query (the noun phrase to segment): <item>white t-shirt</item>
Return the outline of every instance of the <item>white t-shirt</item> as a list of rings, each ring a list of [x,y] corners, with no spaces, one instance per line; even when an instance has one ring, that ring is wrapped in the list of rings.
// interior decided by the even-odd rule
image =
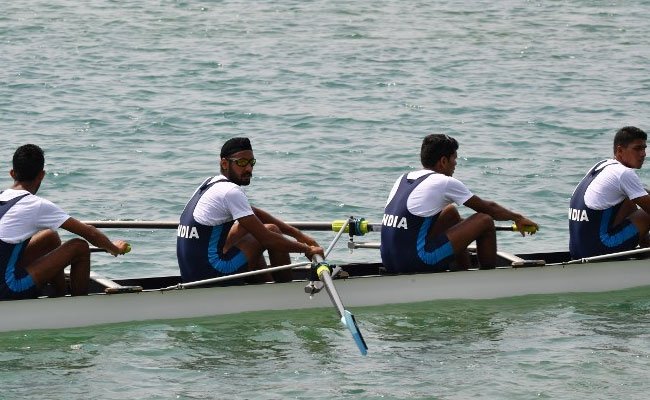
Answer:
[[[425,179],[421,184],[416,187],[410,195],[407,201],[407,208],[413,215],[424,217],[435,215],[448,205],[454,203],[458,205],[462,205],[474,195],[460,180],[438,173],[434,173]],[[433,171],[429,170],[420,170],[408,173],[407,179],[417,179]],[[403,176],[400,176],[396,181],[389,195],[387,204],[391,201],[396,191]]]
[[[28,195],[17,202],[0,220],[0,239],[8,243],[13,244],[21,242],[31,237],[38,232],[45,229],[57,230],[70,216],[59,207],[50,201],[29,193],[24,190],[7,189],[0,193],[0,201],[7,201],[28,193]]]
[[[597,169],[604,169],[599,173],[586,190],[584,199],[586,204],[590,209],[599,210],[603,210],[611,207],[623,201],[626,197],[631,200],[648,194],[642,184],[640,179],[633,169],[625,166],[616,160],[610,159]]]
[[[247,197],[240,186],[230,182],[220,182],[209,188],[198,201],[193,214],[194,219],[200,224],[208,226],[215,226],[250,215],[254,214]],[[209,183],[222,179],[226,179],[222,174],[211,179]]]

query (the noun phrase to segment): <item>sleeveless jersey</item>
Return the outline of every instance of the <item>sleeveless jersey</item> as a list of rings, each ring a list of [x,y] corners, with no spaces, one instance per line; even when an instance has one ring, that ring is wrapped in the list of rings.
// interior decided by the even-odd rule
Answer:
[[[238,248],[234,246],[223,254],[223,249],[227,236],[235,221],[231,221],[215,226],[208,226],[198,223],[193,216],[195,208],[200,198],[210,187],[221,182],[230,182],[224,179],[209,183],[211,178],[204,182],[187,204],[181,216],[177,234],[177,257],[183,282],[187,282],[206,279],[241,272],[247,265],[247,260],[245,256]]]
[[[427,243],[427,236],[430,229],[437,220],[439,214],[427,217],[416,216],[408,210],[407,201],[414,189],[433,173],[428,173],[414,180],[407,179],[407,174],[404,174],[393,197],[386,206],[382,222],[380,251],[382,262],[389,272],[399,273],[444,270],[453,255],[453,250],[450,243],[444,234]]]
[[[31,276],[27,271],[16,265],[30,239],[13,244],[0,240],[0,300],[5,299],[15,299],[34,298],[38,296],[39,292]],[[28,194],[24,194],[8,201],[0,201],[0,219],[19,201]]]
[[[612,225],[615,218],[623,202],[603,210],[593,210],[586,205],[584,199],[587,189],[592,182],[609,164],[598,170],[607,160],[598,163],[589,171],[576,188],[570,200],[570,207],[568,215],[570,236],[569,247],[572,259],[577,259],[634,249],[639,243],[639,234],[637,228],[628,219],[617,226]]]

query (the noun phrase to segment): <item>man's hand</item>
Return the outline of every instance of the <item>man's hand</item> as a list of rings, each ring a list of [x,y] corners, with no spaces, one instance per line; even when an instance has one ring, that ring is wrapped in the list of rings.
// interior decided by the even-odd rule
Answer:
[[[116,252],[110,249],[106,249],[110,254],[114,256],[121,255],[125,254],[131,251],[131,247],[130,244],[125,241],[121,240],[117,240],[113,242],[113,244],[117,249],[118,251]]]
[[[319,244],[311,237],[301,232],[299,233],[301,234],[297,235],[296,240],[302,243],[304,243],[310,246],[319,246]]]
[[[305,252],[306,257],[311,260],[315,254],[319,254],[323,259],[324,257],[324,249],[319,246],[315,246],[309,245],[309,250]]]
[[[535,234],[539,228],[537,224],[531,220],[523,216],[514,221],[517,227],[517,229],[523,237],[527,233],[530,235]]]

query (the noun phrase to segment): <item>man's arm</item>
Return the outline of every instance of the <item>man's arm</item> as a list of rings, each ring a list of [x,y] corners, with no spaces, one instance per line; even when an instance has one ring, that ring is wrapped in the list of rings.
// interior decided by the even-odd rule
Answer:
[[[638,197],[632,200],[635,204],[645,211],[646,213],[650,215],[650,193],[649,195],[645,195],[640,197]]]
[[[120,240],[113,242],[105,235],[101,231],[94,227],[86,224],[74,218],[70,217],[61,226],[62,228],[70,232],[80,236],[87,240],[88,242],[97,247],[105,250],[114,256],[120,254],[124,254],[128,251],[129,247],[127,242]]]
[[[303,242],[290,240],[281,234],[276,233],[266,228],[263,223],[276,223],[272,221],[280,221],[286,228],[295,229],[271,216],[267,213],[262,211],[263,215],[266,219],[262,220],[257,216],[257,212],[262,210],[254,208],[255,214],[246,216],[238,219],[239,224],[267,249],[272,249],[285,252],[304,253],[309,259],[315,254],[319,254],[323,255],[323,250],[317,244],[313,245]],[[284,234],[284,231],[279,224],[278,226]],[[266,218],[271,217],[271,220]]]
[[[317,242],[312,238],[296,228],[287,224],[283,221],[273,216],[269,213],[261,209],[256,207],[252,207],[255,214],[263,224],[268,223],[276,225],[280,229],[283,234],[291,236],[295,238],[299,242],[304,243],[310,246],[319,246]]]
[[[510,220],[515,223],[523,236],[524,233],[523,227],[534,227],[538,230],[538,226],[536,223],[520,214],[507,209],[493,201],[487,201],[482,199],[475,195],[474,195],[463,204],[477,212],[484,213],[489,215],[496,220],[503,221]]]

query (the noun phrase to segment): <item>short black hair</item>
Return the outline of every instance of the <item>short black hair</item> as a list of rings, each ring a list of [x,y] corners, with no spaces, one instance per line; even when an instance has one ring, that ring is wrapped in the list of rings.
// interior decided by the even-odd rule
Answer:
[[[613,147],[614,153],[616,152],[616,149],[618,145],[625,147],[634,141],[639,139],[643,140],[647,140],[647,134],[642,130],[636,127],[632,126],[625,126],[617,131],[615,135]]]
[[[433,168],[437,161],[444,157],[449,157],[455,153],[459,147],[458,142],[453,138],[445,134],[429,134],[423,139],[420,156],[422,165],[426,168]]]
[[[33,180],[44,170],[44,152],[39,146],[32,144],[26,144],[18,148],[13,155],[13,168],[15,180],[19,182],[28,182]]]

